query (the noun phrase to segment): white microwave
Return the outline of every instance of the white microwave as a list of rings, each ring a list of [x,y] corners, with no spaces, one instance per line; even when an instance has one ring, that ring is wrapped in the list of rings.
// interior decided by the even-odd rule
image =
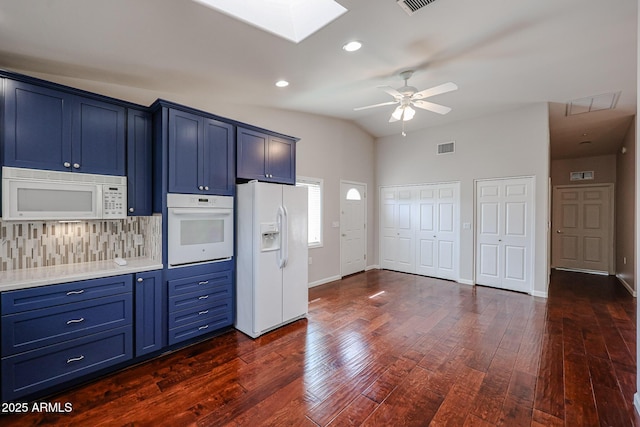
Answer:
[[[49,220],[82,220],[127,218],[127,177],[67,172],[61,172],[8,167],[2,167],[2,219],[6,221]]]

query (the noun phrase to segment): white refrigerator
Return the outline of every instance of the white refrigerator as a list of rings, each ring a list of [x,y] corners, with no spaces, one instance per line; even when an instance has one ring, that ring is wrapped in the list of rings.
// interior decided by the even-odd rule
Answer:
[[[308,250],[307,217],[308,203],[307,188],[259,182],[250,182],[237,186],[237,247],[236,270],[236,313],[235,328],[254,338],[307,315],[308,308]]]

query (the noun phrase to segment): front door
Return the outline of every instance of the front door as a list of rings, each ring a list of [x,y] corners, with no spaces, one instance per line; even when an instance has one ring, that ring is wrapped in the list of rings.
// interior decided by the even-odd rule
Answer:
[[[552,258],[554,267],[575,270],[611,274],[613,248],[612,211],[613,190],[612,185],[596,185],[592,186],[555,187],[553,193],[553,211]]]
[[[365,184],[342,181],[341,187],[341,275],[345,276],[365,270],[366,264],[366,188]]]

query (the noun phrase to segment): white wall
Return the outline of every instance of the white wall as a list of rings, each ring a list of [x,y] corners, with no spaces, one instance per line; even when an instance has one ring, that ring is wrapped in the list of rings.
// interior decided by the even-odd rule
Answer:
[[[332,223],[340,220],[340,179],[366,183],[370,192],[375,189],[374,172],[374,138],[353,123],[343,120],[292,111],[263,108],[217,101],[214,94],[204,89],[198,93],[169,93],[122,86],[105,82],[75,79],[59,76],[33,73],[15,70],[17,72],[112,97],[148,106],[157,98],[161,98],[214,114],[299,138],[297,146],[297,175],[324,179],[323,247],[311,249],[309,255],[314,261],[309,267],[309,282],[315,285],[340,278],[340,237],[339,228],[333,228]],[[378,258],[374,254],[375,241],[374,226],[369,225],[367,239],[368,267]],[[375,220],[374,198],[369,196],[367,209],[369,224],[373,224]],[[238,102],[247,102],[243,99]]]
[[[548,104],[539,103],[505,113],[428,129],[423,131],[411,133],[404,137],[399,135],[378,139],[376,143],[376,177],[378,186],[455,181],[461,182],[461,223],[471,223],[472,229],[461,229],[460,276],[462,282],[472,282],[474,277],[474,179],[525,176],[534,176],[536,181],[535,196],[535,244],[534,295],[546,296],[548,285],[547,261],[548,257],[547,243],[548,205],[549,149]],[[436,156],[436,144],[455,140],[455,154]]]
[[[634,119],[625,137],[623,144],[626,153],[619,151],[616,157],[617,162],[616,171],[617,175],[616,180],[615,197],[616,201],[615,210],[615,231],[616,235],[615,244],[616,265],[615,269],[616,275],[632,293],[636,293],[636,281],[634,276],[635,266],[635,203],[632,203],[636,193],[636,172],[635,168],[636,152],[636,119]]]

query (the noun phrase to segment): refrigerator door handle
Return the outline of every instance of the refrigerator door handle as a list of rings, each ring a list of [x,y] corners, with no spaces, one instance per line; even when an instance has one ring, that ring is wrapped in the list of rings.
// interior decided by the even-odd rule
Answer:
[[[283,234],[283,229],[285,229],[285,214],[284,207],[280,206],[277,213],[277,224],[279,232],[280,243],[279,247],[278,252],[277,264],[280,269],[284,268],[285,264],[285,248],[284,250],[285,240]]]
[[[286,267],[288,261],[289,249],[288,251],[289,238],[288,234],[289,230],[288,220],[289,221],[288,215],[288,211],[285,206],[282,206],[283,215],[284,219],[284,223],[281,230],[281,247],[284,247],[284,254],[283,259],[282,268]]]

